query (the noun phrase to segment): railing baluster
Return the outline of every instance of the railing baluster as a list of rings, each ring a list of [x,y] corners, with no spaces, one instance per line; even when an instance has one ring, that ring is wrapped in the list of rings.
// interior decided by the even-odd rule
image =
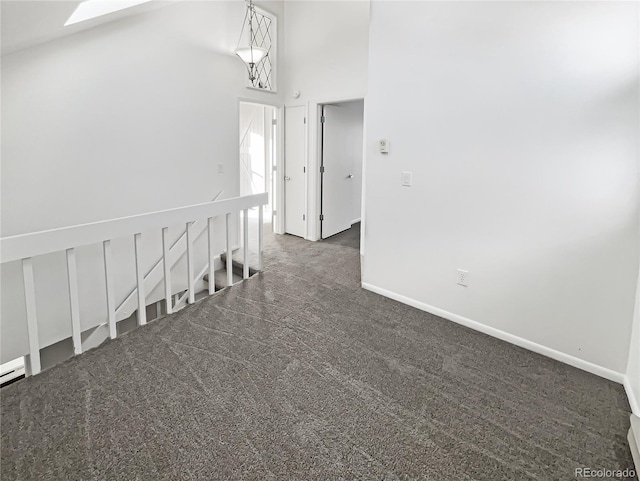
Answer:
[[[137,309],[137,325],[145,325],[147,321],[146,291],[150,292],[156,288],[164,274],[166,309],[162,309],[155,315],[175,312],[171,278],[171,268],[184,253],[185,240],[188,236],[189,289],[175,299],[183,306],[186,300],[193,303],[198,279],[209,271],[209,294],[215,293],[215,256],[218,245],[214,245],[214,220],[221,215],[225,216],[227,286],[233,286],[234,278],[232,240],[237,242],[239,215],[242,210],[244,231],[242,235],[244,263],[242,275],[246,279],[250,271],[249,248],[249,209],[259,207],[258,257],[257,264],[261,270],[264,264],[263,203],[268,200],[268,194],[258,194],[235,199],[231,199],[123,218],[42,232],[0,238],[3,257],[2,262],[18,261],[22,263],[28,342],[25,360],[27,371],[30,375],[39,373],[42,369],[41,347],[39,339],[37,310],[46,306],[36,302],[33,256],[65,251],[71,321],[71,335],[75,354],[82,352],[82,331],[83,321],[79,296],[79,271],[77,250],[79,246],[102,243],[104,268],[108,334],[113,340],[118,336],[117,321]],[[136,279],[135,288],[120,306],[116,301],[117,261],[111,242],[113,238],[133,235]],[[152,229],[162,229],[163,257],[154,264],[145,263],[141,234]],[[208,265],[196,266],[196,245],[205,228],[187,219],[207,218],[208,252]],[[174,225],[189,222],[186,233],[172,247],[169,241],[167,225]],[[194,266],[200,269],[194,276]],[[164,260],[162,269],[159,263]]]
[[[262,271],[263,265],[263,244],[264,240],[263,238],[264,234],[263,227],[263,204],[258,206],[259,211],[258,228],[258,271]]]
[[[134,234],[135,263],[136,271],[138,306],[137,320],[139,326],[146,325],[146,310],[144,280],[144,276],[142,267],[141,250],[141,233]]]
[[[77,355],[82,354],[81,328],[80,323],[79,300],[76,257],[74,248],[70,248],[66,250],[68,282],[70,307],[72,330],[72,338],[74,354]]]
[[[23,276],[23,280],[27,321],[27,329],[29,345],[29,355],[25,356],[25,367],[26,375],[35,375],[40,373],[41,367],[38,326],[37,319],[35,292],[35,287],[32,262],[31,258],[22,259]]]
[[[187,247],[186,251],[187,257],[188,290],[188,303],[192,305],[195,301],[194,269],[194,265],[193,240],[193,222],[186,222],[187,242]]]
[[[112,255],[110,240],[105,240],[103,243],[103,255],[105,275],[106,295],[108,319],[108,326],[110,338],[114,340],[117,336],[115,304],[113,286]]]
[[[249,257],[248,253],[249,245],[249,228],[248,209],[244,209],[243,212],[243,279],[249,279]]]
[[[227,282],[227,286],[232,286],[233,282],[232,261],[233,263],[232,254],[231,243],[231,239],[230,220],[231,214],[227,212],[225,221],[226,225],[226,260]]]
[[[214,238],[214,231],[213,224],[214,218],[208,218],[207,222],[208,224],[208,276],[209,280],[208,285],[208,294],[211,295],[215,292],[215,283],[214,254],[214,246],[213,242]]]
[[[163,261],[163,262],[165,302],[166,314],[172,314],[173,310],[171,295],[172,286],[171,281],[171,268],[169,254],[170,256],[169,248],[168,231],[168,227],[164,227],[162,230]]]

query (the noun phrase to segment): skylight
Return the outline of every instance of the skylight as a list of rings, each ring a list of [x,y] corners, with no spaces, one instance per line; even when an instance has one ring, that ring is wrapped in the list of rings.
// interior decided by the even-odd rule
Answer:
[[[79,5],[64,25],[66,26],[70,25],[118,11],[144,3],[151,1],[152,0],[86,0],[79,4]]]

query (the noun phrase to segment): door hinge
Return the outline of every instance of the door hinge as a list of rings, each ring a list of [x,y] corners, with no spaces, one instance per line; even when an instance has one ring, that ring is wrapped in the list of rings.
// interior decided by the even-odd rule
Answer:
[[[303,118],[303,123],[306,124],[306,117]]]
[[[320,173],[324,173],[325,172],[325,168],[326,167],[322,166],[320,168]]]
[[[323,221],[324,219],[324,215],[322,214],[320,214],[320,221]]]
[[[275,126],[277,125],[277,119],[272,119],[272,125]]]
[[[306,219],[306,215],[303,214],[303,221],[307,220]]]
[[[325,123],[326,118],[323,114],[321,117],[321,123]]]
[[[277,166],[275,165],[272,166],[272,171],[275,171],[273,172],[277,171]]]

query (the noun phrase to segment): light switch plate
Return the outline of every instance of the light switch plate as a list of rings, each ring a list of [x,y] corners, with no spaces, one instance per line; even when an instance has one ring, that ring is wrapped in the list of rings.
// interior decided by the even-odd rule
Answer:
[[[410,172],[402,172],[401,178],[401,182],[402,186],[410,187],[412,182],[412,173]]]
[[[389,141],[386,139],[380,139],[379,142],[379,149],[381,153],[388,153],[389,145]]]

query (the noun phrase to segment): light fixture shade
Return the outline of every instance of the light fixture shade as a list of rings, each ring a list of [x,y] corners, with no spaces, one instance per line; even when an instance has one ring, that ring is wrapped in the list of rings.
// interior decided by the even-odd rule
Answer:
[[[249,46],[245,47],[241,47],[237,48],[235,52],[247,65],[256,64],[260,62],[268,53],[266,49],[259,47],[254,46],[250,47]]]

